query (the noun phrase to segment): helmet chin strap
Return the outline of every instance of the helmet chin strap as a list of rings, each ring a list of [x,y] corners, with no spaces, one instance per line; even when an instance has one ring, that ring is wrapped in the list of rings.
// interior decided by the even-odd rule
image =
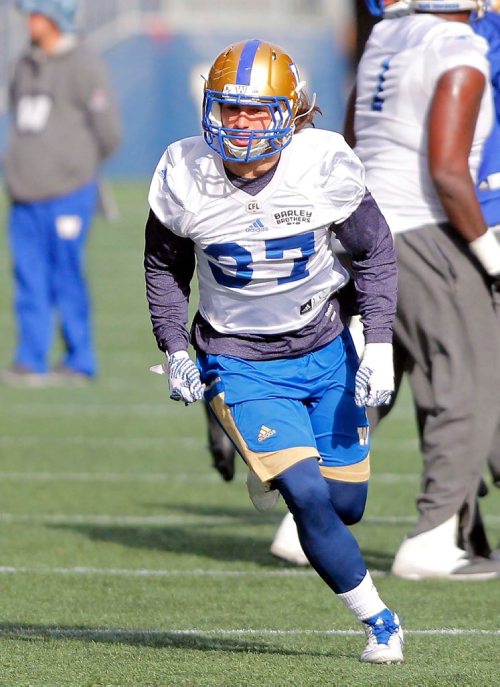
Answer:
[[[258,140],[252,145],[251,141],[245,146],[238,146],[229,139],[225,139],[224,144],[226,149],[230,155],[239,160],[244,160],[248,157],[248,161],[251,161],[255,155],[260,155],[273,148],[267,139]],[[270,130],[273,128],[273,122],[270,122],[267,129]]]
[[[243,147],[235,144],[227,138],[224,142],[225,147],[232,157],[239,160],[244,160],[247,156],[249,152],[249,145]],[[256,155],[260,155],[265,152],[270,145],[267,140],[260,140],[252,146],[250,146],[250,151]],[[250,156],[249,161],[252,159]]]

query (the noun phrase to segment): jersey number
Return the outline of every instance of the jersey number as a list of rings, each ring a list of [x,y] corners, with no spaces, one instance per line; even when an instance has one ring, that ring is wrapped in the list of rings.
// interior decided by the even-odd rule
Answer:
[[[221,285],[233,288],[243,288],[252,281],[253,271],[253,258],[251,252],[234,242],[219,244],[214,244],[205,249],[206,254],[219,262],[224,258],[229,258],[234,261],[234,274],[228,274],[210,260],[209,264],[214,278]],[[277,285],[298,280],[305,278],[309,273],[307,266],[308,258],[315,253],[314,232],[283,238],[269,239],[264,241],[266,260],[281,260],[287,252],[292,250],[301,252],[299,256],[293,259],[293,265],[289,275],[277,278]]]
[[[387,73],[390,66],[390,62],[391,58],[386,58],[382,63],[382,68],[378,78],[375,94],[372,99],[372,111],[382,111],[384,104],[384,83],[386,79]]]

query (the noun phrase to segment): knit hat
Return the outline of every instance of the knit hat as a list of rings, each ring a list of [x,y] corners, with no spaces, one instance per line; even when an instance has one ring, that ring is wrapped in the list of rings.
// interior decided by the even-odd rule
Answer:
[[[35,13],[44,15],[56,24],[62,33],[71,33],[75,32],[75,16],[77,8],[77,0],[16,0],[17,7],[24,13],[32,14]]]

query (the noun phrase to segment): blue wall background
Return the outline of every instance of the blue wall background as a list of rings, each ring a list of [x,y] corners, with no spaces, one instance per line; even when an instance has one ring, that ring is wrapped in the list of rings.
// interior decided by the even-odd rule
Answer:
[[[174,140],[200,133],[200,105],[193,93],[192,83],[196,84],[201,95],[202,83],[201,73],[206,74],[213,59],[230,43],[250,37],[222,31],[208,34],[179,34],[168,36],[154,36],[140,35],[125,41],[103,55],[110,69],[123,118],[124,140],[120,149],[104,168],[105,176],[116,178],[142,178],[150,176],[165,147]],[[346,94],[347,68],[345,58],[337,49],[330,31],[302,33],[299,40],[287,31],[259,32],[259,37],[281,45],[293,56],[301,71],[301,77],[308,81],[307,92],[316,91],[318,104],[324,114],[316,120],[318,127],[341,131]],[[0,151],[5,150],[7,121],[5,116],[0,118]]]

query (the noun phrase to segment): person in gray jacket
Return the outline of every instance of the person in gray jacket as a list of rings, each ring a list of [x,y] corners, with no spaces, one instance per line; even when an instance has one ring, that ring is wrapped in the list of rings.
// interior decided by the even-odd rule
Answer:
[[[105,65],[75,35],[76,0],[17,0],[17,7],[28,16],[30,44],[14,66],[10,89],[10,107],[12,121],[4,165],[6,190],[10,201],[9,232],[14,284],[14,309],[17,328],[17,342],[11,368],[1,371],[0,380],[5,384],[37,386],[63,382],[84,382],[95,375],[97,369],[91,322],[91,306],[85,274],[84,251],[98,196],[97,172],[102,162],[116,150],[122,137],[120,119]],[[56,321],[60,326],[65,352],[54,372],[49,368]]]

